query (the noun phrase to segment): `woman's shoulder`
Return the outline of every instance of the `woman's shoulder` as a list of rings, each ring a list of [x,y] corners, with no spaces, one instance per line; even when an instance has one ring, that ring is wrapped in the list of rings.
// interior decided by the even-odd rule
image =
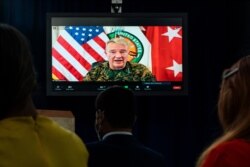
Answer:
[[[214,156],[215,157],[222,157],[232,159],[236,158],[237,160],[237,157],[241,159],[242,157],[244,160],[244,157],[249,160],[250,163],[250,159],[248,158],[246,158],[250,155],[250,142],[246,140],[242,139],[232,139],[234,140],[227,141],[220,144],[212,150],[211,149],[210,155]]]
[[[232,167],[236,166],[245,167],[249,167],[250,161],[249,155],[250,155],[250,142],[243,139],[235,139],[233,140],[227,141],[220,144],[213,149],[211,151],[207,156],[205,162],[204,161],[203,167],[212,167],[210,166],[223,167],[228,166]]]
[[[230,149],[245,148],[249,148],[250,150],[250,141],[243,139],[235,139],[228,141],[224,142],[217,146],[217,150],[218,148],[223,149]]]

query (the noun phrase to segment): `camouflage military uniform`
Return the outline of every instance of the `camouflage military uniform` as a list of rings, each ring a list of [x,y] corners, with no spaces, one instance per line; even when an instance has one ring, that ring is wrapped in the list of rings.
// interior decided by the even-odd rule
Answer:
[[[109,68],[109,63],[107,62],[104,62],[100,63],[96,63],[98,64],[92,67],[92,68],[87,74],[84,79],[84,81],[136,81],[155,81],[155,79],[150,70],[145,66],[141,64],[135,63],[127,62],[125,68],[120,70],[113,70]]]

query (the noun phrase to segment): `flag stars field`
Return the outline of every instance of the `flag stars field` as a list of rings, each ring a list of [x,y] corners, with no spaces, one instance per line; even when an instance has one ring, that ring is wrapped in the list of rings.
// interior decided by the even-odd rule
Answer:
[[[182,26],[149,26],[144,28],[146,28],[146,35],[152,46],[152,71],[153,73],[156,77],[157,81],[182,81],[183,77],[182,71],[182,39]]]
[[[172,70],[174,73],[175,78],[181,71],[182,73],[182,64],[178,64],[173,58],[173,66],[165,68],[168,70]]]
[[[167,28],[167,32],[161,35],[166,36],[168,36],[169,42],[171,42],[173,38],[182,38],[180,34],[178,34],[181,29],[181,27],[174,29],[172,29],[172,28],[168,26]]]

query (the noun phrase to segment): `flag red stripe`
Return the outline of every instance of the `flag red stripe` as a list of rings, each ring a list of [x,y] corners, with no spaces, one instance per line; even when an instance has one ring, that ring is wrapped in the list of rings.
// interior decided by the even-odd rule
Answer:
[[[54,67],[52,67],[52,73],[60,80],[67,80],[67,78],[65,78],[65,76]]]
[[[106,46],[105,40],[104,42],[101,38],[100,38],[98,36],[93,39],[99,46],[101,46],[104,50]]]
[[[90,45],[87,44],[89,43],[86,43],[81,46],[98,62],[99,61],[103,61],[103,57],[98,54]]]
[[[52,54],[54,58],[58,60],[58,62],[59,62],[69,71],[70,71],[71,74],[75,76],[78,80],[83,80],[83,76],[76,70],[72,64],[71,64],[61,55],[53,48],[52,49]]]
[[[84,59],[71,45],[72,44],[69,44],[67,40],[65,40],[61,35],[58,39],[58,42],[69,52],[71,56],[75,58],[85,69],[90,70],[91,68],[91,64],[89,64],[89,62]]]

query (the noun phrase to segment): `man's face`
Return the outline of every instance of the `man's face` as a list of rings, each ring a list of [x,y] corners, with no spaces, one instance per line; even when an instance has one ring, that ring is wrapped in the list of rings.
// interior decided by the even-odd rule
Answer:
[[[113,43],[109,43],[107,47],[106,53],[108,57],[109,63],[109,65],[112,70],[116,70],[123,69],[126,65],[127,60],[128,56],[128,47],[126,45],[122,44]]]

